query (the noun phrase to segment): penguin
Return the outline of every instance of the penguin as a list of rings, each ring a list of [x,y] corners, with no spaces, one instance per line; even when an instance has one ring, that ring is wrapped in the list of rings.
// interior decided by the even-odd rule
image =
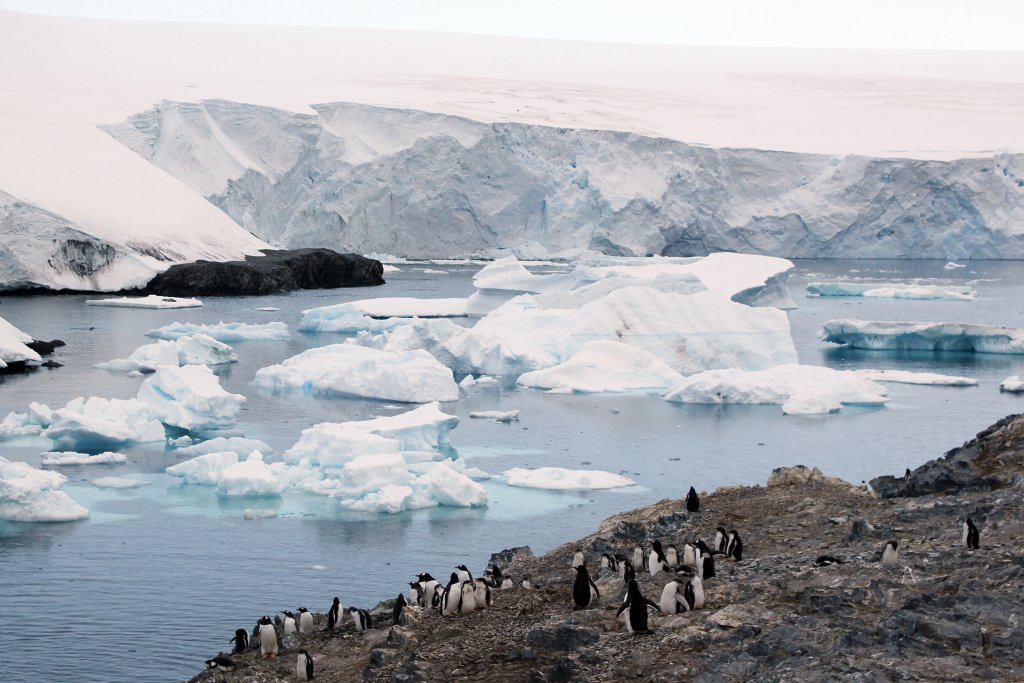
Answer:
[[[286,637],[297,632],[297,628],[296,621],[292,612],[290,611],[284,611],[285,618],[283,624],[283,633]]]
[[[429,607],[436,607],[435,601],[436,590],[441,584],[428,573],[421,573],[418,577],[418,581],[423,590],[424,601],[428,600],[432,601]],[[429,606],[425,602],[421,606],[425,608]]]
[[[647,556],[644,552],[642,546],[636,546],[633,551],[633,556],[632,563],[636,571],[645,571],[648,569],[647,562]]]
[[[477,578],[475,586],[475,596],[477,609],[484,609],[491,606],[491,594],[489,582],[481,578]]]
[[[229,642],[235,643],[232,653],[235,654],[242,654],[248,649],[249,643],[249,632],[245,629],[237,629],[233,638]]]
[[[593,598],[600,598],[600,593],[596,585],[586,569],[585,565],[581,564],[575,568],[576,574],[572,590],[572,597],[575,608],[585,608],[589,606]]]
[[[904,480],[909,480],[911,476],[911,470],[908,468],[906,468],[904,476]]]
[[[670,567],[676,567],[679,563],[679,556],[677,548],[674,546],[668,546],[664,548],[666,560]]]
[[[230,657],[220,654],[215,657],[206,661],[207,668],[221,672],[229,672],[234,670],[236,665],[234,661]]]
[[[683,565],[696,568],[698,565],[695,545],[694,546],[688,543],[683,546],[682,566]]]
[[[525,576],[520,583],[520,587],[527,590],[532,590],[533,586],[532,582],[529,576]]]
[[[372,619],[369,611],[359,608],[351,607],[347,609],[351,616],[357,631],[361,632],[372,628]]]
[[[339,625],[341,607],[340,598],[338,597],[334,597],[331,607],[329,609],[327,617],[327,628],[329,631],[333,631],[335,627]]]
[[[475,583],[471,581],[461,583],[461,602],[459,608],[459,614],[469,614],[473,612],[477,609],[477,605]]]
[[[503,590],[514,588],[514,584],[510,576],[504,576],[500,588]]]
[[[272,621],[269,616],[265,616],[260,619],[259,641],[261,653],[264,657],[276,658],[278,653],[278,647],[277,634]]]
[[[659,607],[662,614],[671,615],[690,610],[690,605],[684,600],[681,589],[683,584],[676,580],[671,580],[664,588],[660,600]]]
[[[707,580],[716,576],[715,571],[714,557],[710,554],[702,555],[702,561],[699,574],[703,580]]]
[[[977,550],[980,546],[980,532],[969,516],[965,521],[963,525],[962,541],[965,548]]]
[[[699,575],[693,575],[689,580],[685,589],[687,597],[690,602],[691,609],[703,609],[705,602],[705,596],[703,588],[703,583]]]
[[[726,552],[727,556],[737,562],[741,561],[742,557],[743,547],[742,541],[737,531],[734,529],[729,532]]]
[[[451,616],[460,613],[462,600],[461,593],[461,583],[457,574],[453,572],[447,585],[445,586],[443,595],[439,605],[439,610],[442,616]]]
[[[898,542],[894,540],[890,540],[884,545],[880,560],[883,565],[894,565],[898,560]]]
[[[652,550],[649,556],[648,564],[650,574],[652,577],[663,571],[669,571],[671,568],[668,564],[659,540],[655,540],[652,544]]]
[[[629,559],[625,559],[619,564],[620,569],[619,576],[626,583],[636,578],[636,572],[633,564]]]
[[[577,550],[574,555],[571,565],[573,572],[573,577],[575,577],[575,568],[581,565],[585,565],[585,558],[582,550]]]
[[[466,565],[462,564],[455,567],[458,572],[458,575],[460,582],[468,582],[472,583],[474,580]]]
[[[407,604],[404,594],[400,592],[394,603],[392,610],[393,624],[396,625],[401,625],[402,622],[403,612]]]
[[[438,583],[434,587],[434,592],[430,599],[431,601],[431,608],[436,608],[440,610],[444,596],[445,588]]]
[[[299,633],[305,633],[312,632],[314,623],[313,614],[305,607],[298,608],[299,613],[298,628]]]
[[[700,502],[698,495],[693,486],[691,486],[685,498],[686,508],[688,512],[699,512]]]
[[[659,605],[644,597],[640,591],[636,579],[629,582],[625,599],[616,614],[617,617],[626,611],[626,618],[625,622],[628,633],[644,633],[648,631],[647,625],[648,619],[647,607],[652,607],[657,610]]]
[[[499,588],[503,581],[503,575],[499,567],[491,565],[484,571],[484,578],[487,582],[490,588]]]
[[[716,528],[715,542],[714,540],[716,550],[724,554],[726,552],[728,539],[728,535],[724,527],[720,526]]]
[[[608,553],[603,553],[601,561],[601,567],[609,569],[613,571],[618,572],[618,565],[619,561],[615,556]]]
[[[814,563],[816,567],[823,567],[838,564],[842,564],[844,563],[842,559],[831,555],[821,555],[817,557]]]
[[[306,649],[301,649],[297,657],[296,670],[296,676],[299,681],[308,681],[314,679],[314,668],[313,661]]]

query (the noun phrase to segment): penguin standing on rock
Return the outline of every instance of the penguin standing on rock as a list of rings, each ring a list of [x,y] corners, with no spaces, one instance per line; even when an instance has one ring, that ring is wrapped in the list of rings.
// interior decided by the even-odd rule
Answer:
[[[683,584],[676,580],[672,580],[664,588],[661,597],[659,607],[662,614],[671,615],[682,613],[690,610],[690,604],[684,599],[683,592]]]
[[[392,608],[393,624],[396,625],[401,625],[402,621],[403,611],[407,604],[404,593],[400,593],[396,599]]]
[[[726,553],[728,538],[728,534],[724,527],[720,526],[716,530],[715,540],[714,542],[716,550],[724,554]]]
[[[626,598],[616,613],[617,617],[625,611],[627,616],[625,622],[628,633],[648,633],[648,617],[647,608],[652,607],[657,610],[660,606],[643,596],[635,579],[628,583]]]
[[[655,540],[652,544],[652,550],[649,556],[648,565],[651,576],[656,576],[659,572],[672,570],[668,563],[659,540]]]
[[[962,541],[965,548],[975,550],[979,549],[980,545],[980,532],[972,520],[968,517],[963,524]]]
[[[880,560],[883,565],[893,565],[897,563],[898,559],[898,542],[894,540],[890,540],[885,545],[882,551]]]
[[[466,565],[462,564],[455,567],[458,573],[458,577],[460,582],[468,582],[472,583],[474,580]]]
[[[477,577],[475,584],[475,596],[477,609],[484,609],[491,606],[491,593],[489,584],[485,579]]]
[[[296,670],[296,676],[299,681],[308,681],[313,679],[314,675],[314,671],[313,660],[305,649],[301,649],[297,657]]]
[[[242,654],[248,649],[249,643],[249,632],[245,629],[237,629],[233,638],[229,642],[235,643],[233,651],[234,654]]]
[[[727,557],[737,562],[742,561],[743,547],[743,543],[737,531],[734,529],[729,532],[726,553]]]
[[[700,507],[700,501],[698,495],[693,486],[691,486],[685,498],[686,508],[688,512],[698,512]]]
[[[617,572],[619,560],[614,555],[607,553],[603,553],[601,560],[601,567],[607,568],[613,571]]]
[[[372,619],[368,610],[353,607],[349,607],[348,610],[351,616],[357,631],[361,632],[372,628]]]
[[[286,616],[283,623],[283,635],[286,637],[296,633],[297,629],[296,621],[292,612],[287,610],[282,613]]]
[[[459,613],[461,609],[461,583],[457,574],[453,572],[448,583],[445,587],[439,606],[439,610],[442,616],[451,616]]]
[[[590,576],[584,564],[579,564],[575,569],[576,575],[572,591],[573,602],[576,608],[585,608],[590,605],[593,598],[600,598],[600,593],[596,585]]]
[[[299,633],[307,633],[313,631],[313,623],[314,621],[312,613],[305,607],[300,607],[299,609],[298,629]]]
[[[469,581],[460,583],[461,597],[459,612],[461,614],[469,614],[477,610],[477,606],[475,582]]]
[[[642,546],[636,546],[633,551],[633,555],[632,562],[633,566],[636,571],[645,571],[648,569],[647,562],[647,556],[644,552]]]
[[[329,631],[333,631],[335,627],[339,625],[341,606],[339,597],[334,597],[333,602],[328,612],[327,619],[327,628]]]
[[[619,577],[626,583],[636,578],[636,574],[633,563],[628,558],[622,560],[619,564]]]
[[[277,634],[274,625],[269,616],[263,616],[259,622],[259,641],[261,653],[264,657],[276,658],[278,653],[278,647]]]

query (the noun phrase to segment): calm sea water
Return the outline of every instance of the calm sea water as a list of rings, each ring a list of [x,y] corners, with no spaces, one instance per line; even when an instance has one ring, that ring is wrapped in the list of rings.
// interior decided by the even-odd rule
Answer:
[[[615,491],[559,493],[524,490],[488,482],[489,507],[469,510],[441,508],[389,516],[338,513],[323,497],[291,495],[257,502],[220,500],[209,487],[181,487],[162,470],[180,459],[164,449],[129,448],[127,465],[61,469],[71,479],[65,490],[93,511],[89,521],[66,524],[0,524],[0,612],[5,618],[6,657],[0,658],[0,681],[174,681],[187,679],[202,668],[204,659],[224,649],[235,628],[248,627],[262,614],[303,606],[325,611],[336,594],[345,605],[369,606],[397,594],[418,570],[443,574],[455,563],[482,569],[492,551],[528,544],[538,553],[592,531],[609,514],[684,493],[690,484],[707,491],[721,485],[763,483],[774,467],[801,463],[856,482],[916,466],[959,444],[1003,415],[1024,410],[1024,398],[998,392],[998,383],[1009,374],[1024,374],[1024,357],[954,353],[893,353],[832,349],[815,338],[821,323],[832,318],[960,321],[1024,327],[1024,263],[969,261],[966,268],[947,272],[939,262],[801,261],[789,282],[798,309],[789,313],[800,362],[846,369],[886,368],[968,375],[980,379],[979,387],[957,388],[888,384],[892,401],[886,409],[850,409],[822,418],[783,416],[779,406],[681,406],[652,396],[556,395],[526,390],[487,388],[443,407],[463,419],[451,438],[461,455],[486,471],[547,465],[626,472],[640,485]],[[79,395],[132,398],[142,380],[92,369],[93,363],[125,356],[144,342],[146,330],[175,321],[284,321],[294,328],[304,308],[375,296],[451,297],[469,295],[476,266],[445,266],[443,274],[422,272],[429,267],[406,265],[380,288],[303,292],[261,298],[207,299],[203,309],[157,311],[86,307],[85,296],[0,297],[0,315],[38,338],[62,338],[69,344],[56,355],[65,368],[0,379],[0,416],[36,400],[56,407]],[[282,451],[294,443],[302,429],[318,422],[363,419],[402,411],[388,403],[265,393],[250,384],[256,370],[312,347],[340,340],[336,335],[293,334],[288,342],[238,342],[240,362],[220,371],[225,388],[248,397],[238,427]],[[805,298],[804,284],[839,277],[905,280],[924,277],[951,283],[976,282],[979,298],[967,302]],[[0,455],[38,465],[48,441],[0,442]],[[88,481],[110,475],[145,479],[149,485],[129,491],[101,490]],[[468,419],[469,411],[521,409],[521,422],[508,425]],[[246,521],[241,514],[246,507],[276,508],[276,518]],[[256,312],[258,306],[279,306],[280,312]]]

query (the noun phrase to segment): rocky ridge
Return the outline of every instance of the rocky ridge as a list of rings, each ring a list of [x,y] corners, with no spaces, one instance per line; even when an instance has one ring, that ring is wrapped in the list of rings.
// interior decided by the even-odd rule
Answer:
[[[301,645],[316,658],[317,680],[354,681],[673,681],[1024,680],[1024,629],[1019,616],[1024,577],[1024,556],[1017,542],[1023,529],[1024,415],[1007,417],[969,442],[900,479],[882,477],[871,482],[877,492],[801,467],[777,469],[765,486],[721,488],[703,497],[699,512],[689,513],[681,500],[666,500],[606,519],[594,534],[536,557],[522,548],[497,554],[491,559],[517,580],[529,575],[535,589],[496,590],[492,608],[459,617],[443,618],[432,611],[421,612],[402,626],[392,626],[387,603],[377,607],[379,628],[357,634],[348,619],[340,632],[301,635]],[[613,571],[597,568],[601,552],[627,554],[640,542],[648,549],[654,539],[679,546],[698,537],[710,542],[718,525],[741,531],[746,553],[738,564],[718,557],[715,577],[704,582],[708,602],[702,611],[652,618],[650,634],[628,635],[615,615],[625,589]],[[227,679],[239,682],[293,681],[297,645],[278,659],[260,659],[255,650],[234,657],[239,667]],[[590,609],[572,610],[570,564],[574,551],[584,551],[602,596]],[[963,549],[960,526],[969,515],[981,530],[981,549]],[[644,595],[656,601],[668,577],[637,576]],[[893,566],[879,564],[880,547],[890,538],[899,541],[900,559]],[[825,553],[842,559],[842,563],[818,568],[814,560]],[[193,682],[220,680],[221,673],[203,672]],[[409,567],[410,576],[429,568]]]

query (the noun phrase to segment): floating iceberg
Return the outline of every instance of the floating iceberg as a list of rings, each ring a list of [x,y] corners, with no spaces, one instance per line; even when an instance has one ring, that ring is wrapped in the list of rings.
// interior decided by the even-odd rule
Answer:
[[[467,315],[467,300],[462,298],[426,299],[397,297],[361,300],[306,310],[298,329],[305,332],[328,332],[349,333],[364,331],[378,333],[392,329],[406,322],[404,318],[429,318],[462,317]]]
[[[31,336],[23,332],[0,316],[0,369],[7,367],[8,362],[41,361],[39,354],[25,345],[34,340]]]
[[[153,375],[142,383],[137,398],[149,406],[154,416],[165,424],[188,430],[222,429],[232,427],[245,400],[244,396],[227,392],[220,385],[219,379],[208,367],[201,365],[174,366],[164,365],[158,367]]]
[[[518,378],[517,383],[524,386],[563,392],[610,392],[643,391],[661,393],[683,377],[657,357],[641,348],[620,342],[603,340],[586,343],[565,362],[548,368],[525,373]]]
[[[59,488],[66,482],[66,477],[58,473],[36,469],[25,463],[10,461],[0,456],[0,519],[18,522],[61,522],[81,520],[89,517],[89,511],[77,503]]]
[[[91,480],[91,483],[98,488],[119,489],[129,489],[136,488],[148,485],[148,482],[135,479],[112,476],[102,477]]]
[[[1019,393],[1024,392],[1024,382],[1018,374],[1005,378],[1000,385],[1000,391],[1004,392]]]
[[[86,305],[94,306],[159,309],[169,309],[202,307],[203,303],[199,300],[194,298],[184,298],[154,295],[142,297],[126,297],[92,300],[87,300]]]
[[[53,411],[46,406],[33,402],[30,406],[30,413],[10,412],[0,423],[0,440],[19,437],[40,435],[43,429],[53,421]]]
[[[866,379],[878,382],[885,382],[927,385],[954,386],[975,386],[979,383],[977,379],[961,376],[955,376],[932,373],[926,373],[892,370],[863,369],[855,371],[857,375]]]
[[[230,346],[205,334],[197,334],[180,337],[173,341],[163,340],[140,346],[127,358],[98,363],[93,367],[118,372],[139,371],[145,373],[154,372],[159,365],[216,365],[237,362],[238,358]]]
[[[234,451],[227,451],[223,452],[211,452],[203,454],[164,469],[166,474],[183,479],[185,484],[216,486],[227,467],[239,463],[239,453]]]
[[[298,327],[299,332],[323,332],[349,334],[359,332],[369,332],[377,334],[394,329],[399,326],[407,323],[408,319],[400,318],[392,318],[378,319],[367,316],[354,309],[348,304],[313,309],[306,311],[303,318]]]
[[[471,374],[466,376],[459,382],[459,386],[463,389],[467,390],[475,386],[478,387],[492,387],[498,385],[499,381],[495,377],[485,376],[475,377]]]
[[[469,414],[470,418],[474,418],[491,419],[498,422],[508,423],[512,421],[518,421],[520,410],[512,410],[510,411],[474,411]]]
[[[281,322],[273,322],[262,324],[233,323],[201,324],[176,322],[147,332],[146,336],[170,340],[174,340],[184,336],[200,333],[208,335],[222,342],[287,340],[290,336],[285,323]]]
[[[826,322],[817,335],[824,341],[847,345],[856,348],[880,350],[967,351],[988,353],[1015,354],[1024,353],[1024,329],[961,323],[874,321],[840,319]]]
[[[268,306],[262,307],[256,307],[254,310],[262,312],[275,312],[283,310],[278,307]]]
[[[63,452],[47,452],[42,454],[41,464],[45,466],[67,466],[120,464],[127,462],[127,457],[123,454],[109,451],[97,454],[91,454],[69,451]]]
[[[634,481],[626,477],[599,470],[575,470],[553,467],[542,467],[535,469],[514,468],[504,471],[502,475],[508,485],[512,486],[554,490],[582,490],[605,489],[635,485]]]
[[[226,497],[242,497],[275,496],[283,492],[287,484],[270,466],[264,463],[262,454],[258,451],[253,451],[246,460],[233,463],[226,466],[221,473],[217,481],[217,494]]]
[[[687,377],[672,387],[664,397],[668,401],[702,404],[782,404],[785,414],[813,414],[833,412],[847,404],[882,405],[888,401],[884,387],[848,371],[840,371],[818,366],[788,364],[758,371],[746,371],[738,369],[712,370]]]
[[[242,437],[217,437],[188,446],[179,448],[174,453],[180,456],[195,456],[227,451],[232,451],[238,454],[245,454],[257,450],[269,455],[274,449],[263,441]]]
[[[944,269],[949,270],[961,269],[967,267],[963,264],[959,264],[955,262],[950,261],[945,264]]]
[[[976,293],[970,286],[902,284],[891,284],[848,282],[824,282],[808,284],[806,288],[807,295],[813,297],[856,297],[943,300],[969,300],[976,297]]]
[[[269,366],[258,370],[253,383],[277,389],[292,388],[330,396],[346,396],[410,402],[449,401],[458,399],[458,389],[451,371],[428,353],[422,350],[394,353],[348,344],[336,344],[311,349],[292,357],[277,365]]]
[[[65,447],[98,449],[113,448],[132,443],[160,441],[165,440],[165,429],[148,404],[137,399],[108,399],[97,397],[71,399],[64,407],[53,411],[53,416],[42,435]]]

